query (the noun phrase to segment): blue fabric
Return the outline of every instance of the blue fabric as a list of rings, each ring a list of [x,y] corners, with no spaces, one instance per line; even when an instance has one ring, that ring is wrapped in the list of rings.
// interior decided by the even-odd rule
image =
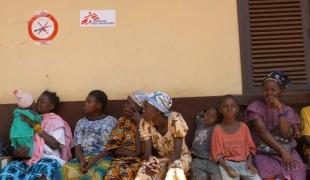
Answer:
[[[156,108],[160,111],[164,113],[167,118],[171,112],[169,110],[172,105],[172,101],[170,97],[165,93],[164,92],[156,91],[157,92],[150,93],[147,99],[147,102]]]
[[[290,82],[290,80],[287,74],[283,72],[279,71],[274,71],[270,73],[265,76],[263,80],[263,85],[265,81],[272,80],[276,81],[280,86],[281,87],[286,89]]]
[[[110,135],[112,131],[116,126],[118,121],[115,117],[109,116],[105,116],[107,117],[102,117],[99,119],[94,120],[90,120],[85,117],[81,119],[78,121],[74,131],[74,144],[75,146],[80,145],[85,156],[86,155],[95,155],[100,153],[103,149],[105,145],[108,141]]]
[[[54,175],[59,174],[59,169],[61,165],[59,163],[56,159],[48,158],[43,158],[36,163],[30,166],[29,166],[23,161],[14,161],[10,163],[1,171],[0,176],[0,180],[35,180],[41,177],[41,176],[45,176],[47,180],[51,180],[58,179],[54,177],[56,176]]]

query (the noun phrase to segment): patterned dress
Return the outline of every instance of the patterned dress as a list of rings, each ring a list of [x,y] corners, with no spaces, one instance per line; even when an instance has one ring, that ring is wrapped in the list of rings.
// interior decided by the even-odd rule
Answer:
[[[301,128],[301,135],[305,137],[310,137],[310,106],[309,106],[302,108],[301,113],[301,121],[302,119]],[[303,149],[304,155],[307,161],[308,165],[308,171],[310,168],[310,146],[305,143],[304,142]]]
[[[108,142],[105,147],[106,151],[111,151],[121,147],[135,152],[136,150],[136,131],[137,129],[135,124],[129,119],[122,117],[119,120],[118,126],[114,129],[112,133]],[[113,159],[112,164],[105,177],[105,180],[133,180],[136,174],[139,169],[141,162],[139,158],[135,157],[115,157],[114,155]]]
[[[155,128],[148,123],[144,121],[141,122],[140,131],[142,141],[145,141],[151,139],[153,144],[153,148],[159,156],[158,158],[165,158],[170,157],[171,154],[174,153],[174,138],[184,138],[183,141],[180,161],[178,165],[180,166],[185,173],[190,170],[190,166],[192,159],[191,154],[185,142],[185,138],[188,128],[187,124],[183,118],[179,113],[175,112],[171,112],[168,118],[168,130],[166,134],[162,135],[158,132],[157,132]],[[161,168],[160,172],[152,179],[165,179],[166,174],[173,163],[166,163],[164,164],[160,164]],[[143,173],[143,167],[140,169],[136,179],[142,180],[151,179],[151,178]]]
[[[114,117],[110,116],[106,116],[106,117],[100,119],[94,120],[88,120],[87,118],[83,118],[79,120],[76,126],[74,133],[74,142],[75,146],[80,144],[84,155],[95,155],[101,152],[107,142],[112,131],[115,127],[117,123],[117,121]]]
[[[288,170],[282,166],[282,160],[280,156],[273,155],[257,154],[255,157],[255,162],[257,166],[259,173],[262,178],[265,178],[277,176],[282,176],[289,179],[296,180],[302,180],[306,179],[305,166],[299,155],[296,150],[292,150],[291,154],[295,162],[296,169]],[[259,119],[263,121],[267,130],[270,131],[279,125],[280,120],[279,119],[279,112],[273,109],[269,108],[261,101],[256,101],[252,103],[247,107],[246,121],[248,122]],[[298,116],[291,107],[285,105],[284,110],[285,114],[286,112],[286,117],[295,134],[299,130],[300,122]],[[252,131],[254,140],[256,143],[260,141],[260,139],[256,133]]]
[[[74,133],[74,142],[75,146],[80,145],[84,155],[87,160],[103,151],[104,147],[106,144],[112,131],[115,127],[117,123],[117,119],[111,116],[106,116],[106,117],[93,120],[89,120],[85,117],[78,121]],[[107,156],[97,161],[95,165],[85,174],[81,171],[80,166],[80,161],[76,158],[69,161],[60,169],[61,175],[61,179],[76,180],[90,180],[88,179],[97,180],[102,180],[111,164],[112,158],[109,156]]]

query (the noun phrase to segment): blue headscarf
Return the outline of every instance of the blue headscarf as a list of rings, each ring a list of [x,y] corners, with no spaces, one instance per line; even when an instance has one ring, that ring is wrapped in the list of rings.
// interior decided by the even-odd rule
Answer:
[[[147,99],[148,95],[145,91],[139,90],[134,92],[129,95],[140,107],[143,107],[143,104],[146,99]]]
[[[163,112],[166,117],[168,117],[170,113],[169,109],[170,109],[172,105],[172,101],[170,97],[165,93],[164,92],[156,91],[157,92],[150,93],[147,99],[147,102],[153,106],[160,111]]]
[[[288,85],[290,82],[290,80],[287,74],[283,72],[279,71],[274,71],[270,73],[265,76],[262,83],[263,84],[267,81],[271,80],[276,82],[278,83],[280,87],[284,89],[288,87]]]

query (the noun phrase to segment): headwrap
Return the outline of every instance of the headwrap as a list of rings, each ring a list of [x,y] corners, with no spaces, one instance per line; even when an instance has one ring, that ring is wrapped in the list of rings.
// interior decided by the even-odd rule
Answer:
[[[290,83],[290,79],[289,79],[288,75],[283,72],[279,71],[274,71],[270,73],[265,76],[262,83],[263,84],[267,81],[272,80],[270,81],[274,81],[278,83],[280,87],[284,89],[287,88],[288,84]]]
[[[146,99],[147,99],[148,95],[145,91],[139,90],[134,92],[129,95],[140,107],[143,107],[143,104]]]
[[[156,91],[157,92],[150,93],[147,99],[147,102],[156,108],[160,111],[163,112],[166,117],[168,117],[170,113],[169,109],[171,108],[172,104],[172,99],[165,93],[164,92]]]
[[[33,103],[34,99],[33,98],[30,94],[23,92],[19,90],[16,90],[12,93],[16,96],[17,100],[17,103],[18,107],[22,108],[26,108],[30,107]]]

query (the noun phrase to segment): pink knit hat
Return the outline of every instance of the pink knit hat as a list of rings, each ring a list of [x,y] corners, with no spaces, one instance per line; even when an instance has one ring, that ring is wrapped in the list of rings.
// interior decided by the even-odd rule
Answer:
[[[19,90],[15,90],[13,93],[17,98],[17,103],[18,107],[22,108],[26,108],[30,107],[33,103],[34,99],[33,98],[30,94],[23,92]]]

